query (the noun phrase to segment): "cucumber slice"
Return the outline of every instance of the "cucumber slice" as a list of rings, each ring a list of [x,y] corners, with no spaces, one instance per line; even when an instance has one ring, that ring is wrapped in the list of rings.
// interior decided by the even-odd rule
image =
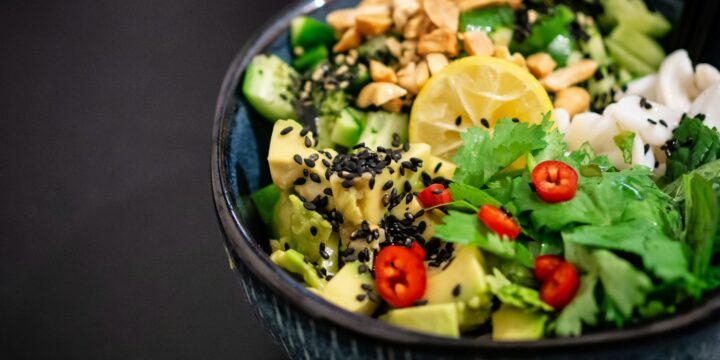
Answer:
[[[583,51],[590,55],[590,57],[594,60],[599,64],[606,64],[608,61],[608,57],[603,40],[602,36],[596,25],[592,26],[587,28],[586,32],[590,37],[587,41],[582,43],[581,47]]]
[[[272,226],[273,210],[280,196],[280,193],[276,185],[271,183],[271,184],[264,187],[251,194],[250,196],[264,224],[268,227]]]
[[[625,48],[615,40],[607,38],[606,40],[606,44],[612,56],[617,62],[621,66],[629,71],[636,76],[643,76],[654,72],[655,70],[646,63],[631,53],[625,50]]]
[[[382,111],[378,112],[372,112],[367,114],[367,123],[357,143],[364,143],[369,149],[375,149],[379,146],[388,147],[392,147],[394,134],[398,134],[400,142],[406,141],[407,137],[407,132],[408,118],[407,114],[395,113]]]
[[[255,110],[268,120],[274,122],[280,119],[297,119],[292,104],[295,96],[291,88],[299,75],[293,68],[274,55],[259,55],[254,57],[246,70],[242,90],[245,97]]]
[[[636,30],[621,23],[619,26],[614,29],[609,38],[618,45],[622,46],[625,51],[640,59],[652,68],[657,69],[664,59],[666,54],[660,45],[653,39]]]
[[[355,145],[360,137],[362,130],[360,120],[355,118],[355,111],[351,109],[344,109],[340,114],[336,122],[332,132],[331,139],[336,144],[349,148]]]
[[[328,59],[328,51],[325,46],[321,45],[322,46],[317,46],[307,51],[302,55],[293,61],[293,66],[300,71],[304,71],[313,68],[318,64]]]
[[[601,0],[608,18],[606,21],[612,22],[627,26],[647,35],[654,37],[661,37],[667,33],[671,28],[670,22],[660,13],[649,11],[643,0]]]
[[[291,22],[291,44],[293,48],[300,46],[304,49],[310,49],[320,45],[329,46],[336,42],[334,29],[327,24],[306,16],[300,16],[295,18]]]

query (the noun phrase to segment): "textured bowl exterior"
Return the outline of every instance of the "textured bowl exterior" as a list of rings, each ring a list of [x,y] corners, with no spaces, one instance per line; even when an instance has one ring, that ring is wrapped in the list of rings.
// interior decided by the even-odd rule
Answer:
[[[355,0],[336,0],[328,4],[315,1],[299,3],[283,11],[244,48],[233,62],[225,78],[216,109],[211,165],[213,196],[231,267],[242,285],[246,297],[271,334],[292,359],[541,359],[570,359],[581,358],[604,359],[720,359],[720,297],[717,293],[705,299],[703,303],[684,314],[665,319],[640,327],[592,334],[578,338],[550,339],[534,342],[503,343],[491,341],[487,338],[473,339],[453,339],[431,336],[393,327],[372,318],[349,313],[335,307],[308,291],[268,260],[267,253],[267,236],[247,195],[270,182],[266,159],[272,125],[264,120],[247,105],[239,89],[242,79],[242,72],[252,57],[259,53],[273,53],[288,61],[290,57],[287,27],[291,18],[300,14],[309,14],[321,20],[330,9],[353,6]]]

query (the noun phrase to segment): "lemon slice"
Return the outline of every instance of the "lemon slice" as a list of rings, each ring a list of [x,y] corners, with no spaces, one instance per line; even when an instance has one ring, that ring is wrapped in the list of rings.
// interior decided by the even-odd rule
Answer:
[[[449,161],[462,142],[459,134],[471,127],[484,127],[485,120],[491,129],[499,118],[509,117],[532,123],[540,123],[543,115],[553,108],[547,93],[537,79],[526,70],[511,62],[486,56],[471,56],[452,62],[427,82],[417,97],[412,107],[409,126],[409,141],[415,143],[420,142],[430,144],[433,154]]]

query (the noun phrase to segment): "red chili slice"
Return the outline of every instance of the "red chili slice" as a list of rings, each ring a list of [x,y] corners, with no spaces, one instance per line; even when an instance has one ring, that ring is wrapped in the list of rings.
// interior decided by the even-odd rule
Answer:
[[[533,170],[531,176],[534,187],[537,194],[543,201],[551,203],[561,202],[571,200],[575,195],[577,190],[578,178],[577,172],[571,167],[563,162],[550,160],[539,163]]]
[[[451,194],[449,192],[442,184],[431,184],[423,190],[418,194],[418,199],[421,205],[425,208],[441,205],[451,202],[452,200]]]
[[[512,218],[510,214],[503,210],[494,206],[485,204],[481,206],[478,212],[478,218],[483,223],[491,230],[501,236],[506,236],[511,240],[513,240],[520,234],[521,230],[516,221]]]
[[[377,255],[374,262],[375,270],[375,279],[378,291],[382,298],[394,307],[404,307],[412,305],[416,301],[421,299],[424,294],[426,287],[426,270],[421,258],[411,250],[403,246],[391,245],[382,249]]]
[[[563,262],[555,271],[542,285],[540,289],[540,299],[555,309],[562,309],[573,300],[579,286],[579,279],[576,271],[573,265],[567,262]]]
[[[564,263],[564,259],[562,257],[555,255],[543,255],[535,257],[534,264],[534,273],[536,278],[542,282],[548,280],[561,264]]]
[[[420,246],[417,242],[413,242],[410,248],[410,250],[414,253],[422,260],[424,260],[426,256],[426,252],[423,247]]]

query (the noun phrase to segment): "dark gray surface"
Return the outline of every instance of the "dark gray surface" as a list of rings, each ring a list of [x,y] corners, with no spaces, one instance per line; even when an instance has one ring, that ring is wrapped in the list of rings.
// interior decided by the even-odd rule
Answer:
[[[210,197],[210,137],[215,100],[227,65],[247,37],[288,0],[144,1],[45,1],[3,0],[0,7],[0,273],[0,358],[147,358],[264,359],[281,358],[281,352],[255,318],[227,264]]]

